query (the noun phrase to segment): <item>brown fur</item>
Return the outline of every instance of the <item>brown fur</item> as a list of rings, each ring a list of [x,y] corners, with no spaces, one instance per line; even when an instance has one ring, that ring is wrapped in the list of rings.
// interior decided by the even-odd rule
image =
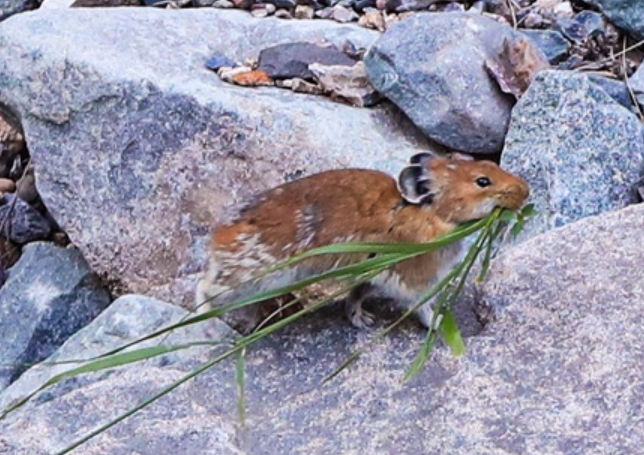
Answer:
[[[238,285],[262,269],[309,249],[340,242],[426,242],[453,231],[459,223],[485,217],[496,205],[515,210],[521,207],[529,193],[528,186],[523,180],[504,171],[492,162],[437,158],[427,158],[413,168],[417,173],[420,168],[429,180],[424,184],[432,196],[431,201],[417,204],[403,201],[407,196],[405,188],[388,175],[377,171],[360,169],[331,170],[281,185],[264,193],[241,210],[233,220],[215,228],[212,239],[210,267],[199,286],[196,299],[203,300],[214,296],[217,292],[226,291],[226,297],[217,297],[219,304],[225,299],[245,297],[265,289],[268,285],[253,285],[233,292],[231,288]],[[453,260],[459,249],[450,247],[400,263],[391,269],[400,293],[414,295],[426,291]],[[309,259],[299,269],[303,276],[321,272],[339,265],[363,260],[367,255],[325,255]],[[351,318],[355,325],[362,326],[371,318],[359,308],[363,296],[357,296],[351,307]],[[246,332],[259,322],[249,309],[242,331]],[[475,182],[482,177],[487,177],[492,184],[483,188]],[[281,286],[295,280],[294,276],[277,280]]]

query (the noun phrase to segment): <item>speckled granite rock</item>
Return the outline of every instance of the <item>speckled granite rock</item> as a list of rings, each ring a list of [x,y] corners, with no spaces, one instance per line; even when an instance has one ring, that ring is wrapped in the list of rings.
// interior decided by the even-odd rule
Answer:
[[[257,56],[261,48],[277,43],[325,38],[341,47],[348,38],[358,47],[367,47],[378,34],[353,25],[341,25],[325,21],[284,21],[270,18],[254,19],[245,12],[210,9],[169,11],[147,8],[77,9],[46,9],[21,15],[0,25],[0,100],[19,113],[37,167],[38,191],[49,210],[97,272],[109,279],[115,291],[143,293],[177,303],[192,302],[194,283],[204,261],[203,247],[208,229],[221,213],[221,208],[293,176],[335,167],[359,166],[387,169],[402,165],[410,155],[426,147],[427,140],[391,106],[371,110],[354,108],[319,97],[298,94],[276,88],[247,88],[228,85],[205,67],[205,61],[217,51],[237,60]]]
[[[640,0],[587,0],[587,2],[598,7],[611,21],[637,39],[644,39],[644,3]]]
[[[621,106],[585,76],[569,72],[547,71],[539,75],[514,109],[501,161],[504,168],[525,178],[531,186],[531,199],[540,213],[527,227],[518,239],[524,239],[533,235],[587,216],[620,208],[637,201],[635,185],[644,175],[644,129],[636,116]]]
[[[0,290],[0,391],[25,371],[27,365],[45,359],[69,337],[96,317],[111,302],[108,293],[103,289],[78,250],[71,248],[61,248],[46,242],[34,242],[26,246],[20,259],[9,271],[7,282]]]
[[[95,373],[65,381],[40,396],[36,409],[47,408],[55,412],[33,416],[30,421],[14,420],[12,415],[5,421],[0,421],[0,453],[21,454],[50,454],[70,444],[110,414],[115,415],[155,392],[157,387],[175,380],[205,359],[208,349],[194,348],[189,351],[177,351],[134,366],[124,367],[116,371]],[[235,434],[234,424],[216,415],[208,415],[205,408],[182,408],[194,399],[181,387],[177,393],[140,415],[120,426],[114,434],[79,449],[80,453],[109,455],[139,453],[167,453],[171,446],[173,454],[242,455],[233,443]],[[145,296],[127,295],[118,299],[90,325],[72,336],[48,361],[59,361],[91,357],[115,348],[174,322],[178,322],[187,312],[180,308]],[[0,410],[4,410],[16,399],[22,398],[53,376],[69,369],[69,363],[53,366],[37,366],[28,371],[0,395]],[[164,341],[168,344],[187,343],[204,339],[203,327],[196,325],[178,331]],[[217,339],[230,333],[226,325],[219,323]],[[53,429],[52,439],[43,434]],[[107,385],[114,393],[105,394]],[[46,403],[56,397],[52,407]],[[139,346],[154,345],[156,340]]]
[[[23,244],[37,240],[42,240],[47,238],[51,231],[51,227],[47,218],[32,206],[25,202],[19,197],[14,201],[15,195],[11,194],[0,196],[0,220],[9,220],[0,226],[0,235],[18,244]]]
[[[571,43],[562,36],[562,34],[554,30],[533,30],[527,29],[519,31],[529,37],[548,59],[550,63],[556,63],[566,56],[571,47]]]
[[[118,298],[89,325],[80,330],[72,336],[48,358],[46,362],[60,362],[68,360],[94,357],[181,320],[189,312],[176,306],[145,296],[128,294]],[[54,376],[70,369],[69,363],[60,365],[36,365],[25,372],[19,379],[0,393],[0,413],[8,409],[12,404],[28,395]],[[163,342],[167,345],[172,344],[187,343],[208,338],[202,324],[197,324],[175,331]],[[161,366],[179,363],[192,357],[183,355],[180,351],[159,357],[149,362],[148,366]],[[233,330],[218,320],[209,332],[213,340],[231,335]],[[73,381],[74,386],[90,383],[86,375]],[[141,344],[137,347],[151,346],[157,344],[155,339]],[[183,368],[192,365],[188,361]],[[190,352],[200,351],[196,348]]]
[[[488,154],[500,151],[507,130],[514,98],[502,92],[485,67],[485,60],[496,62],[503,48],[503,39],[515,44],[519,39],[527,41],[526,47],[533,43],[510,27],[476,13],[445,13],[420,13],[392,25],[370,48],[364,58],[367,75],[376,89],[396,104],[432,139],[451,148],[470,153]],[[536,48],[534,54],[547,64],[546,57]]]
[[[13,15],[29,10],[37,8],[38,4],[37,0],[0,0],[0,22],[8,18]]]
[[[408,455],[443,453],[465,455],[546,454],[550,455],[637,454],[644,443],[641,427],[641,404],[644,398],[644,340],[641,336],[641,321],[644,316],[644,281],[640,278],[644,253],[644,204],[589,218],[546,233],[507,250],[492,263],[489,278],[481,290],[480,315],[490,321],[483,333],[466,339],[467,354],[456,360],[441,346],[422,375],[405,385],[400,380],[424,335],[422,329],[411,319],[365,354],[358,363],[324,386],[318,383],[376,331],[358,331],[351,327],[337,307],[323,309],[250,350],[247,359],[247,429],[236,426],[234,377],[231,364],[215,367],[143,412],[78,450],[85,454],[123,455],[136,452],[172,450],[174,454],[324,455],[341,450],[343,454]],[[90,381],[72,382],[51,391],[0,422],[0,445],[14,455],[50,453],[131,406],[182,374],[186,353],[175,363],[123,368]],[[390,322],[394,315],[376,310]]]

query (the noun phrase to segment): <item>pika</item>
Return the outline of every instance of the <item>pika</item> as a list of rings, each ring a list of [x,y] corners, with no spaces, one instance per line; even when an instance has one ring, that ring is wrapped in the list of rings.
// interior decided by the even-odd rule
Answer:
[[[283,184],[261,194],[240,209],[231,220],[214,228],[209,249],[209,264],[196,289],[196,304],[204,310],[245,298],[258,293],[285,286],[319,273],[366,259],[368,254],[323,255],[309,258],[289,268],[275,271],[249,282],[262,271],[306,250],[331,244],[350,242],[428,242],[453,231],[462,223],[483,218],[497,207],[518,211],[529,196],[529,187],[524,180],[503,170],[492,161],[476,161],[459,153],[444,158],[422,152],[411,157],[409,162],[396,179],[380,171],[361,169],[329,170]],[[345,299],[344,306],[347,316],[354,326],[362,328],[373,323],[374,316],[362,309],[362,302],[375,293],[392,299],[405,309],[416,305],[421,297],[461,260],[466,251],[462,240],[437,250],[407,260],[397,264],[366,283],[356,286]],[[251,332],[263,319],[262,301],[233,311],[226,321],[243,334]],[[431,301],[416,309],[415,313],[424,327],[429,327],[432,319]]]

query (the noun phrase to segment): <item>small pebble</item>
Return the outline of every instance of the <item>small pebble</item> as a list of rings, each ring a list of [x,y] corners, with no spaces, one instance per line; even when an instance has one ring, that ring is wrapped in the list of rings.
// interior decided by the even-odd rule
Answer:
[[[294,17],[297,19],[312,19],[314,18],[314,14],[315,12],[313,7],[308,5],[297,5],[294,12]]]
[[[32,166],[30,166],[25,174],[17,183],[17,193],[20,199],[30,204],[35,203],[39,198],[36,188],[34,172]]]
[[[232,82],[238,85],[247,86],[269,86],[274,85],[273,81],[264,71],[260,70],[251,70],[251,71],[236,74],[231,77]]]
[[[227,9],[234,8],[235,6],[231,1],[227,0],[218,0],[213,3],[213,7],[223,9]]]
[[[224,81],[232,83],[232,79],[235,75],[251,71],[253,69],[246,66],[239,66],[237,67],[221,67],[217,72],[218,76]]]
[[[569,18],[573,16],[574,12],[571,3],[568,1],[564,1],[554,6],[553,11],[557,17],[562,18]]]
[[[275,6],[270,4],[255,4],[254,6],[253,4],[251,11],[251,15],[254,17],[266,17],[270,15],[275,12]],[[268,6],[272,7],[272,10],[269,9]]]
[[[486,10],[486,6],[485,1],[481,0],[476,0],[471,6],[468,11],[474,13],[482,13]]]
[[[463,4],[459,3],[453,3],[452,2],[442,5],[439,11],[444,12],[463,12],[465,11],[465,7]]]
[[[294,0],[271,0],[271,4],[272,4],[278,9],[284,9],[288,10],[292,9],[296,6],[297,2]]]
[[[65,233],[61,231],[62,232],[55,232],[52,236],[52,240],[57,246],[64,247],[68,246],[71,242],[70,238]]]
[[[312,94],[322,94],[323,92],[322,88],[318,84],[311,83],[299,78],[293,78],[291,81],[290,87],[294,92]]]
[[[16,185],[14,181],[10,179],[4,178],[0,178],[0,193],[11,193],[15,192],[16,189]]]
[[[252,6],[254,2],[252,1],[254,0],[232,0],[232,2],[236,8],[240,9],[249,10]]]
[[[317,17],[323,19],[330,19],[333,13],[333,8],[331,7],[326,7],[319,10],[315,11],[315,17]]]
[[[366,8],[363,15],[358,19],[358,24],[366,28],[375,29],[382,32],[386,29],[385,19],[383,14],[381,11],[374,8]]]
[[[292,19],[293,17],[289,11],[285,9],[280,9],[276,11],[275,16],[276,17],[282,19]]]
[[[218,52],[216,52],[206,61],[205,66],[209,69],[216,71],[223,67],[235,67],[235,62],[223,54]]]
[[[331,18],[337,22],[346,23],[359,20],[359,16],[353,9],[349,9],[345,7],[340,5],[335,5],[332,10]]]
[[[353,6],[354,9],[360,13],[361,13],[367,8],[376,8],[376,0],[356,0]]]

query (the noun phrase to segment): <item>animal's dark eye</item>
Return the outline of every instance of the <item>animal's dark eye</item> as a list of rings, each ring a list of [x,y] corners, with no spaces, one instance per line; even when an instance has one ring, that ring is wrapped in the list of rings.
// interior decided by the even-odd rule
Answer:
[[[480,177],[476,179],[476,184],[480,187],[486,187],[491,185],[491,182],[489,178],[485,177]]]

